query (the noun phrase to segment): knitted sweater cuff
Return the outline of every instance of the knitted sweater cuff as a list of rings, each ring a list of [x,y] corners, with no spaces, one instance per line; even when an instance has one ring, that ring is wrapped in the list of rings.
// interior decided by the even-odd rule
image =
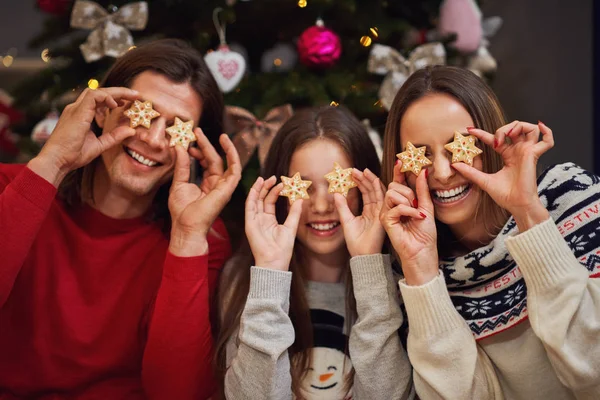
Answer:
[[[385,286],[393,280],[390,258],[389,254],[372,254],[374,255],[357,256],[350,259],[350,264],[353,282],[355,288],[368,287],[380,287]]]
[[[558,229],[554,221],[551,218],[515,236],[506,239],[506,245],[509,252],[521,270],[529,289],[543,290],[561,285],[565,278],[574,274],[580,274],[587,279],[588,275],[586,268],[580,265]],[[574,264],[579,264],[580,268],[574,268]]]
[[[265,299],[277,299],[284,303],[289,299],[291,285],[292,275],[291,271],[281,271],[252,266],[251,271],[250,286],[248,298]]]
[[[411,335],[423,336],[427,337],[436,336],[447,331],[459,328],[466,328],[465,322],[455,309],[452,303],[441,272],[437,277],[423,285],[419,286],[410,286],[406,284],[404,279],[400,280],[399,284],[403,300],[405,304],[406,308]]]

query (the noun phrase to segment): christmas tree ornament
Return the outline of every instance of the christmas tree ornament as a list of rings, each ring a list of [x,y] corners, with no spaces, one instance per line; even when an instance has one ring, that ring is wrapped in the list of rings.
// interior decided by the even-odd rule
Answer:
[[[48,139],[55,128],[58,122],[59,118],[59,114],[56,110],[52,110],[46,115],[44,119],[37,123],[34,127],[31,134],[31,139],[39,145],[43,145]]]
[[[274,47],[264,52],[261,58],[261,72],[284,72],[292,70],[297,63],[298,55],[295,49],[291,44],[285,43],[277,43]]]
[[[134,44],[133,39],[129,30],[144,30],[148,20],[148,4],[144,1],[130,3],[110,13],[95,2],[86,0],[76,0],[72,11],[70,23],[73,28],[92,30],[85,43],[80,45],[80,49],[86,62],[90,63],[106,56],[119,57],[129,50]]]
[[[414,71],[432,65],[444,65],[446,62],[446,55],[444,47],[441,43],[430,43],[416,47],[410,54],[407,60],[396,50],[388,46],[376,44],[372,47],[368,61],[368,71],[375,74],[382,75],[386,75],[379,90],[379,97],[384,107],[389,111],[397,92],[402,85]]]
[[[405,151],[396,155],[397,158],[402,161],[401,172],[405,172],[409,171],[418,176],[420,173],[423,167],[433,164],[425,155],[426,147],[424,146],[418,148],[414,146],[411,142],[407,142],[407,146]]]
[[[462,53],[466,54],[474,52],[478,49],[482,39],[481,12],[475,1],[476,0],[444,0],[439,9],[439,16],[438,31],[443,35],[454,33],[456,36],[456,40],[450,44]]]
[[[352,178],[352,168],[348,168],[344,169],[336,162],[334,162],[334,166],[332,171],[323,176],[329,182],[328,193],[339,193],[346,197],[347,197],[349,190],[357,186],[356,182]]]
[[[382,145],[382,141],[381,136],[371,125],[369,119],[362,119],[362,123],[365,127],[372,142],[375,148],[378,157],[381,162],[382,160],[383,150]]]
[[[218,8],[213,11],[213,21],[217,30],[220,40],[220,45],[217,50],[212,51],[205,55],[204,59],[219,87],[223,93],[227,93],[233,90],[239,83],[243,77],[246,67],[246,63],[244,58],[241,54],[231,50],[227,44],[225,38],[225,24],[221,24],[218,18],[218,14],[222,9]]]
[[[489,43],[489,39],[495,35],[502,25],[502,18],[497,16],[484,19],[482,22],[483,37],[480,45],[476,52],[468,57],[467,64],[467,68],[476,74],[481,77],[485,75],[492,74],[497,70],[497,63],[494,57],[490,53],[488,49]]]
[[[480,155],[483,151],[475,146],[476,141],[474,137],[470,135],[463,136],[460,132],[455,131],[454,136],[454,141],[443,146],[449,151],[452,152],[452,163],[464,162],[470,166],[472,166],[474,157]]]
[[[17,142],[17,136],[9,129],[11,125],[22,120],[23,116],[21,112],[16,109],[12,106],[13,99],[7,93],[0,89],[0,155],[6,155],[13,158],[19,154],[19,149],[16,144]]]
[[[297,199],[308,199],[309,197],[307,190],[312,183],[312,181],[302,180],[299,171],[291,177],[280,176],[284,186],[283,190],[280,192],[280,196],[288,197],[290,205],[294,203]]]
[[[229,106],[225,107],[225,131],[232,137],[232,141],[240,157],[242,168],[246,165],[258,147],[258,157],[261,168],[264,164],[264,161],[273,141],[274,136],[284,123],[294,114],[291,105],[286,104],[275,108],[267,112],[264,118],[260,120],[247,110],[241,107]]]
[[[124,115],[130,119],[130,127],[135,128],[140,125],[145,127],[145,128],[149,129],[151,124],[151,120],[159,116],[161,114],[153,109],[152,102],[148,101],[142,102],[136,99],[133,104],[129,109],[124,112]]]
[[[194,123],[192,120],[185,122],[175,116],[174,124],[165,130],[171,137],[170,143],[170,147],[174,147],[175,145],[180,144],[186,151],[188,148],[190,143],[197,139],[193,131],[193,127]]]
[[[71,0],[37,0],[37,4],[40,10],[50,14],[57,15],[64,15],[69,7]]]
[[[320,18],[313,27],[311,26],[302,33],[298,40],[297,47],[300,60],[304,65],[314,68],[328,68],[333,66],[340,58],[342,50],[340,38],[334,31],[325,27],[323,22]]]

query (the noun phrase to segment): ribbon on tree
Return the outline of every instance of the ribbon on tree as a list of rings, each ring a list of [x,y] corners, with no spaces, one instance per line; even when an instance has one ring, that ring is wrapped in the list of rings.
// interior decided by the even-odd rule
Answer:
[[[267,112],[265,117],[261,120],[244,108],[233,106],[227,106],[225,110],[226,115],[225,122],[225,128],[227,132],[233,136],[232,141],[240,156],[242,166],[244,168],[258,147],[258,154],[259,162],[262,168],[265,159],[273,140],[274,136],[281,127],[293,114],[293,110],[290,104],[286,104],[274,108]]]
[[[369,72],[380,75],[386,75],[379,90],[379,97],[384,107],[389,111],[395,96],[397,92],[402,85],[414,71],[432,65],[444,65],[446,62],[446,55],[444,47],[441,43],[429,43],[417,47],[412,51],[407,59],[402,56],[398,51],[391,47],[379,44],[375,44],[372,49],[369,56],[367,68]]]
[[[134,44],[133,39],[129,30],[142,30],[146,27],[148,19],[148,4],[144,1],[135,2],[125,5],[114,12],[110,13],[94,1],[82,0],[77,0],[74,5],[70,22],[71,27],[75,28],[92,30],[85,43],[80,45],[80,49],[86,62],[93,62],[105,56],[118,57],[124,54]]]

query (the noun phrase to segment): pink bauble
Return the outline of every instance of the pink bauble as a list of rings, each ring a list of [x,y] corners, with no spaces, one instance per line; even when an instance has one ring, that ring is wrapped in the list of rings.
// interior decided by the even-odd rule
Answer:
[[[62,15],[66,12],[70,5],[71,0],[37,0],[38,7],[44,12],[56,15]]]
[[[482,39],[481,13],[474,0],[445,0],[440,7],[438,30],[442,35],[452,33],[456,33],[457,37],[455,41],[450,44],[462,53],[471,53],[477,51]]]
[[[315,25],[310,27],[303,32],[300,37],[297,44],[300,62],[310,67],[323,68],[328,68],[334,65],[340,57],[342,49],[339,36],[331,30],[322,26]]]

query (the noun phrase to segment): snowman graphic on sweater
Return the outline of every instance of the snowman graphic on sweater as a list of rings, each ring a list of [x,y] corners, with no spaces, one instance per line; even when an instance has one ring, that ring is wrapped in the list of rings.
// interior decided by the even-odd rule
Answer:
[[[319,309],[310,309],[313,328],[313,339],[314,347],[309,351],[312,351],[311,364],[301,385],[301,389],[306,399],[347,400],[352,399],[351,390],[347,384],[347,376],[352,370],[352,364],[348,352],[348,336],[344,334],[344,317],[331,311]]]

